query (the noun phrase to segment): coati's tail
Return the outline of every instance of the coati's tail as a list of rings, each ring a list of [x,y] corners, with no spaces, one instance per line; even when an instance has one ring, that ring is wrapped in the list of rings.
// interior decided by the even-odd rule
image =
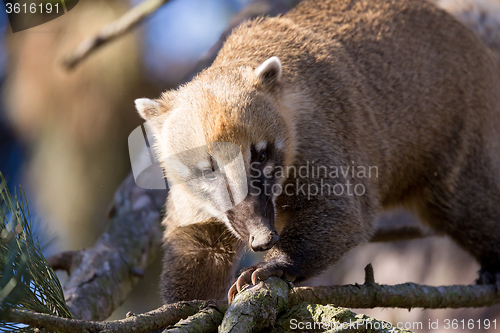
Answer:
[[[447,11],[478,35],[482,41],[496,53],[498,61],[500,62],[500,1],[496,0],[435,0],[439,7]]]

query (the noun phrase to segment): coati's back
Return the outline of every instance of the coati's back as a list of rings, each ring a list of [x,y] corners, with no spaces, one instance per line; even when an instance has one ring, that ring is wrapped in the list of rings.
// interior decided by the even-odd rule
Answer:
[[[302,150],[297,151],[299,160],[312,160],[330,153],[327,149],[310,149],[318,130],[332,140],[337,151],[339,142],[352,152],[354,161],[378,166],[386,177],[380,184],[380,194],[383,206],[400,205],[402,196],[411,200],[410,192],[416,193],[415,183],[427,187],[429,175],[436,173],[452,177],[446,181],[455,184],[453,171],[466,167],[463,157],[474,153],[483,162],[475,167],[482,168],[484,163],[491,164],[486,170],[499,165],[500,137],[500,70],[494,54],[479,39],[475,34],[447,13],[425,0],[333,0],[321,1],[305,0],[282,18],[273,18],[252,22],[232,34],[213,65],[224,67],[246,64],[256,66],[270,56],[278,56],[282,62],[285,94],[289,93],[289,104],[299,103],[289,109],[300,110],[300,122],[295,123]],[[477,146],[468,144],[477,141],[493,142],[487,150],[477,151]],[[360,153],[359,147],[371,148]]]

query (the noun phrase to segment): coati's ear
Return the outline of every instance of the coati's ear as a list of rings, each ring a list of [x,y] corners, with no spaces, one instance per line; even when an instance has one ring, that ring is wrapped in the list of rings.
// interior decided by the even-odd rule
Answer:
[[[154,117],[158,115],[162,112],[161,109],[161,103],[155,100],[144,98],[140,98],[135,100],[135,106],[140,116],[145,120],[149,120]]]
[[[264,86],[273,86],[277,84],[281,81],[281,77],[282,71],[281,63],[278,57],[274,56],[265,61],[258,67],[255,70],[255,74],[259,82]]]

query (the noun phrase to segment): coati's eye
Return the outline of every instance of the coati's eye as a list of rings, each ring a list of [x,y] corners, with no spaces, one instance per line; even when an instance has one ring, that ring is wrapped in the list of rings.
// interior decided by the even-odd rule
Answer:
[[[264,163],[262,162],[266,161],[267,157],[267,154],[265,152],[261,152],[259,155],[258,159],[259,163]]]
[[[209,180],[213,180],[217,179],[217,177],[214,172],[210,169],[207,169],[202,171],[202,175],[205,179]]]

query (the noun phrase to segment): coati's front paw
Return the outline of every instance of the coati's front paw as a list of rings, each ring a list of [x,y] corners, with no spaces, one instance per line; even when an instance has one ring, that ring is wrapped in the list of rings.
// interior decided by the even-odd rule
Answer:
[[[230,304],[234,298],[241,290],[244,286],[253,284],[254,285],[272,276],[281,277],[291,282],[292,282],[297,278],[287,270],[282,263],[270,262],[262,262],[254,266],[249,267],[242,273],[240,275],[236,282],[233,284],[228,293],[228,300]]]
[[[497,294],[499,294],[500,296],[500,272],[494,272],[494,273],[486,269],[480,269],[479,272],[479,277],[476,281],[476,283],[480,285],[495,284],[496,286]]]

